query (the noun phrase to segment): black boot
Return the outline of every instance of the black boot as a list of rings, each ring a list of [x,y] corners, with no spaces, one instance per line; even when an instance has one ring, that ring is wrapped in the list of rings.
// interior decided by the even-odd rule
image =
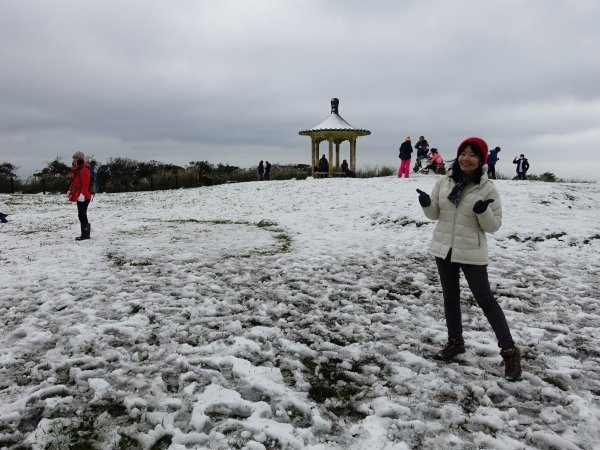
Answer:
[[[77,241],[90,239],[90,233],[91,227],[88,222],[88,224],[84,225],[85,224],[81,224],[81,236],[75,238]]]
[[[0,223],[7,223],[8,221],[6,219],[7,216],[5,214],[1,213],[0,214]]]
[[[507,349],[503,349],[500,353],[504,361],[505,369],[505,378],[509,381],[516,381],[520,379],[522,371],[521,366],[521,353],[519,349],[515,346],[511,348]]]
[[[465,353],[464,340],[456,338],[450,338],[444,348],[435,354],[436,359],[445,361],[449,361],[459,354]]]

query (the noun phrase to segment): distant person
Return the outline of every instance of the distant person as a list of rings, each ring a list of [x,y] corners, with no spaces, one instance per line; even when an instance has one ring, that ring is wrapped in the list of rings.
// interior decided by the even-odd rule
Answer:
[[[90,239],[91,225],[88,220],[87,211],[92,195],[89,190],[90,184],[92,177],[89,164],[85,163],[85,155],[80,150],[73,155],[71,174],[72,180],[67,193],[67,200],[77,203],[78,216],[80,223],[81,235],[75,238],[77,241]]]
[[[398,178],[401,178],[404,174],[405,178],[409,178],[410,165],[413,149],[410,136],[409,135],[401,145],[399,149],[399,157],[401,161],[398,173]]]
[[[492,179],[496,179],[496,175],[495,168],[496,164],[499,159],[498,154],[501,150],[501,148],[497,146],[489,152],[488,161],[488,178]]]
[[[329,171],[329,164],[327,159],[325,156],[325,154],[324,153],[319,161],[318,170],[318,172],[324,173],[328,173]]]
[[[10,215],[10,211],[8,207],[4,204],[1,201],[0,204],[0,223],[7,223],[7,216]]]
[[[356,173],[349,169],[349,164],[348,166],[347,160],[343,160],[342,164],[341,165],[341,169],[345,177],[349,177],[354,178],[356,177]]]
[[[516,164],[517,179],[524,180],[528,179],[527,178],[527,170],[528,172],[530,166],[529,165],[528,160],[529,159],[525,158],[524,154],[521,154],[519,158],[515,157],[512,164]]]
[[[264,181],[264,175],[265,171],[263,161],[261,160],[258,165],[257,170],[257,171],[259,175],[259,181]]]
[[[265,181],[269,181],[270,180],[271,172],[271,165],[267,160],[265,163],[264,179]]]
[[[428,159],[429,150],[429,146],[428,141],[423,137],[425,136],[420,136],[417,143],[415,145],[415,149],[417,150],[415,166],[414,165],[413,170],[416,174],[422,168],[423,160]]]
[[[428,160],[428,164],[422,171],[422,173],[428,174],[431,169],[435,173],[439,173],[444,164],[443,159],[439,152],[437,148],[432,148]]]
[[[502,210],[499,192],[483,170],[488,156],[488,147],[484,140],[473,137],[462,141],[457,150],[457,156],[448,174],[439,178],[430,195],[418,189],[420,204],[427,218],[437,221],[429,251],[435,258],[442,289],[444,308],[448,337],[446,345],[434,355],[436,359],[448,361],[465,352],[461,311],[460,276],[462,272],[475,299],[494,331],[505,367],[505,377],[510,381],[518,380],[521,375],[521,355],[513,340],[506,318],[491,290],[487,272],[488,254],[486,233],[495,233],[502,225]]]
[[[420,136],[418,141],[415,145],[414,147],[417,151],[417,152],[416,156],[417,160],[422,160],[427,158],[429,151],[429,146],[428,141],[423,137],[425,136]]]

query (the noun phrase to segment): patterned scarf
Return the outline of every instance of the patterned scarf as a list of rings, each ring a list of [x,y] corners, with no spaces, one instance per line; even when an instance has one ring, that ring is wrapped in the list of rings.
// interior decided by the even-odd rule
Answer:
[[[457,207],[461,196],[464,188],[473,180],[465,174],[461,172],[459,176],[458,180],[448,196],[449,201]]]

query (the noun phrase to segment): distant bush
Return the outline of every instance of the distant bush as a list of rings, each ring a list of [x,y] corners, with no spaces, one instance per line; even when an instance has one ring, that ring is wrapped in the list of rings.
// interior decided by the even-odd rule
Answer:
[[[532,174],[527,174],[527,180],[530,181],[553,182],[579,183],[594,183],[594,181],[583,180],[579,179],[565,179],[557,177],[554,173],[550,172],[545,172],[540,175]],[[501,180],[515,180],[518,178],[515,176],[508,176],[497,171],[496,174],[496,179]]]
[[[363,168],[356,171],[357,178],[367,178],[382,177],[394,175],[397,173],[397,169],[393,168],[394,167],[386,166],[381,167],[377,166],[367,166]]]
[[[528,176],[527,178],[532,181],[553,182],[558,182],[562,181],[561,179],[557,178],[555,174],[550,172],[546,172],[538,176],[533,174]]]
[[[271,180],[285,180],[294,179],[303,180],[311,175],[311,169],[310,165],[306,164],[286,165],[281,165],[277,164],[272,166]]]

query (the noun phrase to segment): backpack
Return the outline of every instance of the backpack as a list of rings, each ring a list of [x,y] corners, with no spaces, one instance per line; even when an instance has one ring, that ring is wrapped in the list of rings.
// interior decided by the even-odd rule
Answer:
[[[96,193],[96,189],[98,181],[98,177],[97,173],[93,168],[88,166],[88,168],[90,171],[90,177],[89,192],[93,195],[97,194]]]
[[[85,167],[90,171],[90,181],[88,189],[90,193],[90,194],[95,195],[96,191],[97,181],[98,175],[97,177],[97,172],[91,167],[86,165]],[[78,174],[79,176],[79,171]]]

